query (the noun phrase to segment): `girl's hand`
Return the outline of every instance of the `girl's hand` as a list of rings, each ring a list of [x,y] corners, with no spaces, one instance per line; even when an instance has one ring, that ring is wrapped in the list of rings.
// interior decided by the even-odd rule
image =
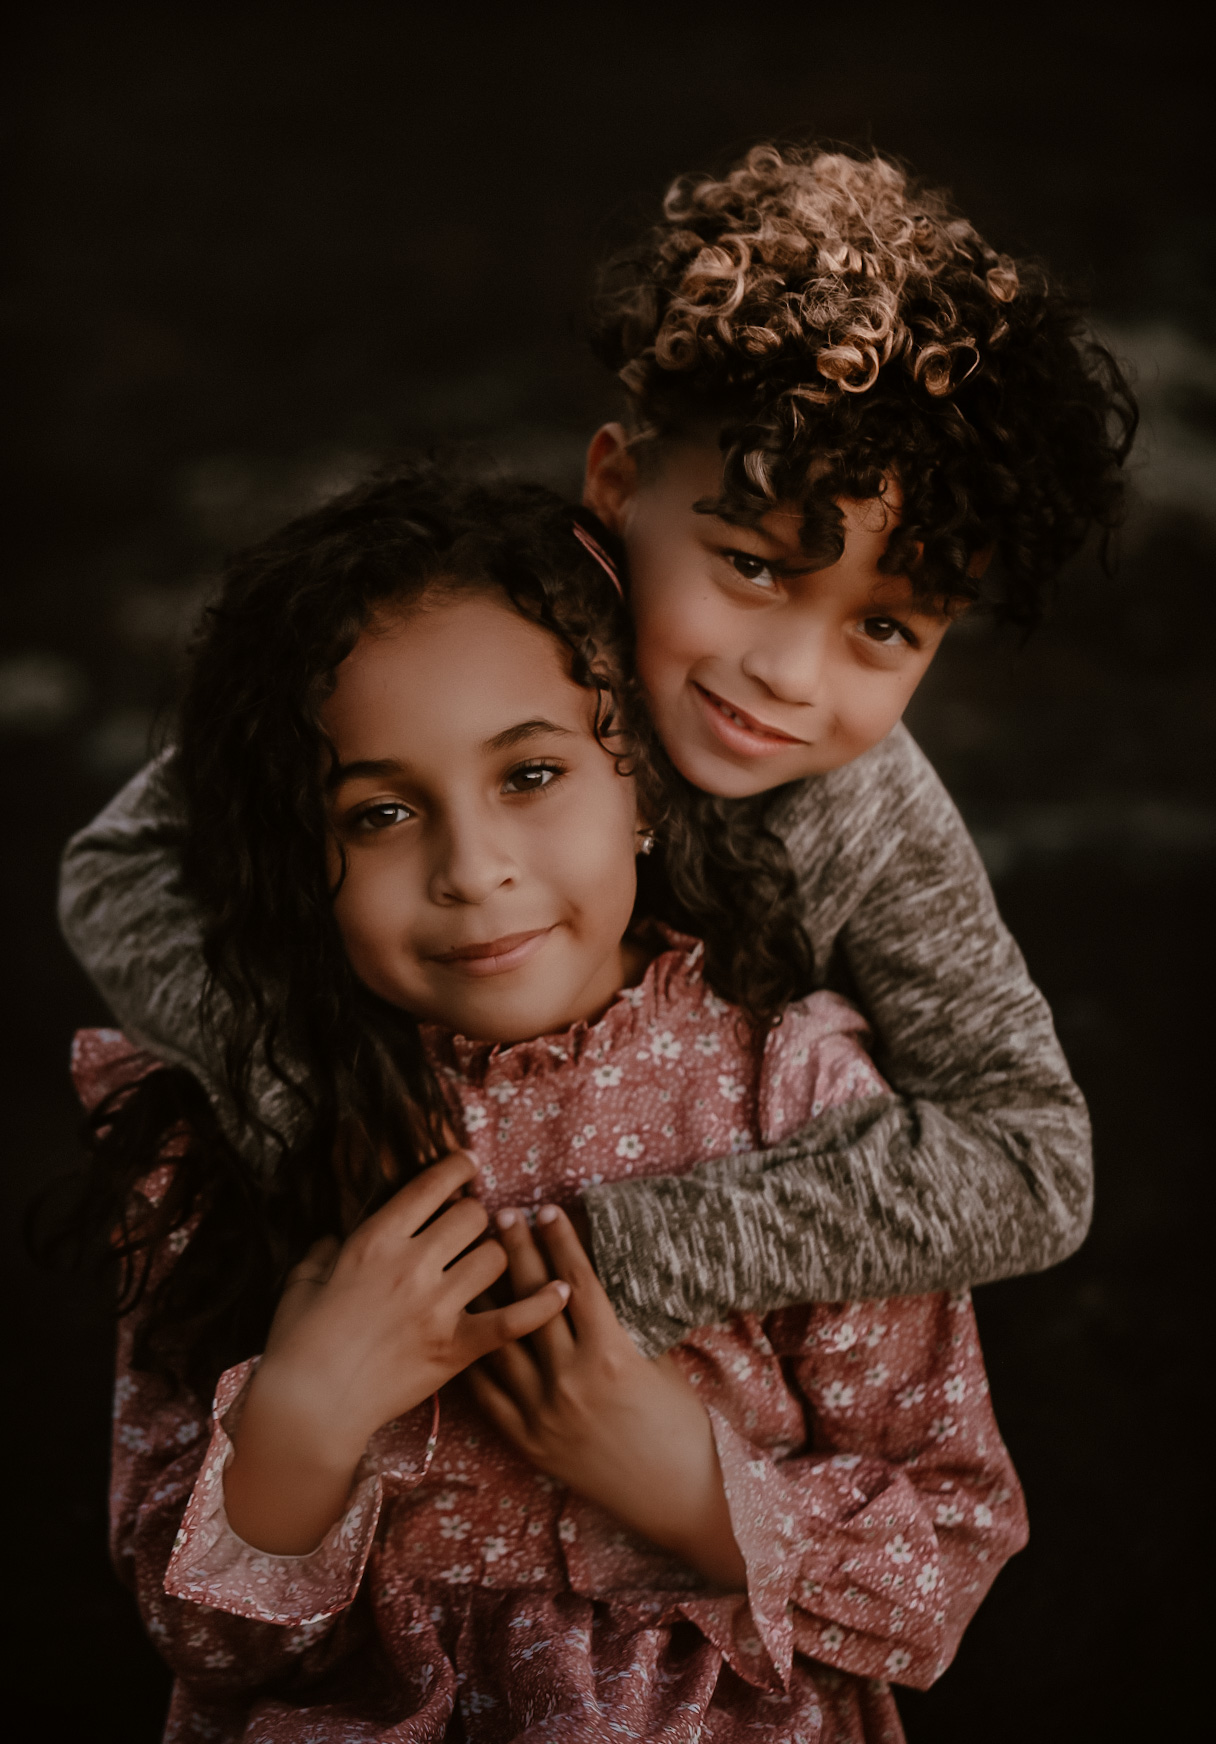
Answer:
[[[568,1314],[557,1314],[531,1336],[528,1346],[511,1343],[469,1372],[468,1380],[484,1413],[533,1465],[600,1505],[629,1527],[679,1555],[724,1589],[738,1590],[746,1585],[746,1568],[733,1535],[709,1418],[693,1388],[670,1358],[648,1361],[640,1355],[620,1323],[566,1215],[551,1205],[538,1211],[536,1222],[553,1272],[570,1286]],[[521,1212],[502,1211],[497,1221],[516,1295],[526,1300],[549,1279],[549,1270]]]
[[[505,1270],[508,1257],[497,1241],[479,1242],[489,1220],[482,1204],[473,1198],[453,1198],[475,1173],[471,1157],[457,1152],[423,1172],[341,1243],[319,1242],[288,1280],[236,1432],[236,1451],[225,1475],[226,1508],[233,1531],[260,1549],[294,1555],[313,1549],[344,1508],[356,1466],[373,1431],[413,1408],[480,1356],[539,1327],[560,1310],[568,1292],[563,1284],[543,1279],[539,1290],[504,1307],[470,1314],[467,1306]]]

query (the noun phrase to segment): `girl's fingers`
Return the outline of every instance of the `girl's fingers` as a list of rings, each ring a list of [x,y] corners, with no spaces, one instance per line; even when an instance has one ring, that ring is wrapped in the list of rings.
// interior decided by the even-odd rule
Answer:
[[[571,1286],[569,1314],[576,1333],[585,1336],[621,1328],[615,1312],[587,1254],[577,1237],[569,1219],[559,1207],[550,1205],[541,1207],[536,1216],[537,1232],[555,1275]]]
[[[494,1240],[478,1244],[449,1267],[443,1277],[442,1288],[465,1309],[483,1294],[506,1269],[506,1256],[501,1246]]]
[[[382,1232],[389,1237],[412,1236],[425,1225],[453,1194],[457,1193],[476,1173],[475,1161],[466,1151],[456,1151],[427,1168],[402,1188],[361,1226],[359,1233],[371,1231]]]
[[[496,1233],[510,1257],[512,1282],[518,1296],[533,1293],[551,1277],[550,1269],[534,1239],[522,1212],[509,1208],[499,1212],[496,1218]],[[563,1316],[555,1316],[536,1332],[532,1340],[533,1348],[547,1377],[552,1378],[558,1367],[573,1355],[574,1343],[570,1327]]]
[[[532,1296],[492,1311],[465,1316],[461,1339],[468,1351],[468,1360],[473,1361],[506,1344],[533,1335],[540,1335],[546,1324],[559,1316],[569,1296],[569,1287],[560,1281],[552,1281]]]
[[[531,1294],[549,1280],[551,1275],[548,1265],[534,1239],[525,1214],[514,1208],[504,1208],[495,1217],[495,1232],[508,1257],[510,1278],[517,1297]]]
[[[517,1341],[511,1341],[484,1356],[479,1365],[489,1372],[501,1389],[514,1399],[525,1412],[534,1414],[544,1401],[544,1383],[536,1363],[525,1345]]]
[[[489,1219],[484,1205],[476,1198],[464,1197],[452,1203],[424,1230],[415,1238],[420,1249],[444,1268],[449,1266],[485,1232]]]
[[[526,1452],[530,1441],[527,1424],[523,1414],[510,1396],[502,1390],[480,1365],[476,1364],[466,1371],[466,1379],[477,1403],[485,1416],[503,1435],[509,1442]]]

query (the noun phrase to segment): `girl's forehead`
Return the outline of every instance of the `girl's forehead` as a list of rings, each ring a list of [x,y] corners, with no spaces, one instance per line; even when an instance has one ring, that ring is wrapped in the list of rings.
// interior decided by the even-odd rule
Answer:
[[[570,734],[591,733],[590,694],[570,678],[566,650],[550,632],[524,618],[500,595],[490,591],[436,591],[419,602],[378,614],[338,669],[334,687],[321,712],[326,729],[344,756],[398,756],[407,745],[438,751],[445,744],[471,747],[485,743],[528,719],[546,719]]]

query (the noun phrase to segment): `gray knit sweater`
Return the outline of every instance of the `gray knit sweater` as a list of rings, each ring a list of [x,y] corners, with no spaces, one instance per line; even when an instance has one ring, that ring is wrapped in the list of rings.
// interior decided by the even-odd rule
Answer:
[[[1092,1167],[1087,1114],[1055,1036],[1050,1014],[1001,918],[979,857],[948,794],[905,728],[898,726],[882,743],[843,769],[796,784],[775,799],[773,817],[799,874],[820,980],[855,997],[873,1025],[876,1059],[897,1093],[832,1111],[774,1150],[709,1161],[683,1176],[615,1182],[585,1192],[598,1272],[638,1345],[653,1354],[737,1309],[765,1312],[793,1302],[871,1297],[955,1288],[1045,1268],[1070,1254],[1084,1238],[1092,1207]],[[60,911],[65,937],[129,1034],[168,1060],[189,1066],[223,1106],[222,1074],[199,1029],[203,969],[199,917],[179,888],[177,851],[182,826],[161,760],[144,769],[65,850]],[[281,1127],[293,1123],[292,1099],[265,1072],[255,1081],[264,1114]]]

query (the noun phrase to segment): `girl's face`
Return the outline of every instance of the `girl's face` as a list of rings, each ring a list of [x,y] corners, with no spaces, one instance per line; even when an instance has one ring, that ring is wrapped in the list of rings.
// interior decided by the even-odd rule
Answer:
[[[417,1016],[479,1039],[506,1043],[551,1032],[597,1015],[641,967],[623,941],[635,897],[638,822],[634,787],[593,735],[593,696],[568,678],[557,641],[490,593],[439,596],[373,623],[338,670],[335,689],[320,712],[338,758],[328,797],[332,831],[331,878],[338,880],[340,843],[348,868],[335,901],[336,918],[353,968],[372,991]]]
[[[845,549],[831,567],[811,570],[799,544],[800,517],[796,509],[776,509],[755,529],[696,512],[695,503],[722,493],[722,456],[713,441],[682,443],[665,453],[656,477],[640,477],[619,424],[598,431],[589,450],[585,500],[627,545],[639,671],[657,729],[672,760],[688,781],[711,793],[739,798],[839,767],[879,742],[898,721],[943,637],[950,619],[916,601],[907,578],[885,575],[877,568],[899,515],[895,489],[882,501],[843,504]]]

